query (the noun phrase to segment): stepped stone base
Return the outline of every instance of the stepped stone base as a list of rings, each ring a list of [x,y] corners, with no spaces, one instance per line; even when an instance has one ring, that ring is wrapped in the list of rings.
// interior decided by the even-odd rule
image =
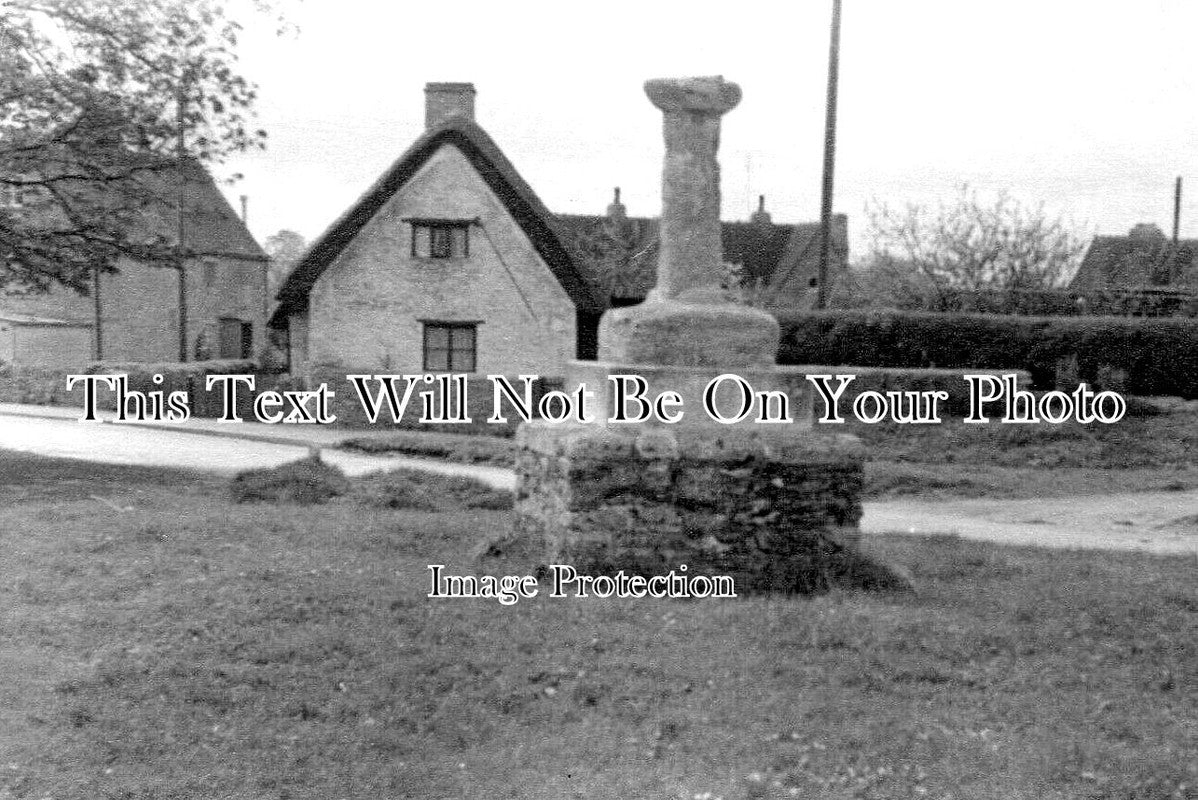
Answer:
[[[856,554],[864,452],[855,437],[799,430],[781,437],[776,427],[766,436],[734,426],[722,431],[690,431],[641,426],[550,425],[526,424],[518,431],[516,535],[542,544],[546,564],[570,564],[581,574],[612,574],[618,570],[646,576],[661,575],[686,563],[689,574],[730,575],[738,593],[763,591],[818,592],[835,585],[897,586],[896,576]]]
[[[599,332],[599,352],[602,361],[666,366],[719,367],[723,371],[747,366],[770,367],[774,365],[779,338],[779,325],[771,315],[751,307],[726,303],[706,304],[652,297],[637,306],[609,310],[602,317]]]

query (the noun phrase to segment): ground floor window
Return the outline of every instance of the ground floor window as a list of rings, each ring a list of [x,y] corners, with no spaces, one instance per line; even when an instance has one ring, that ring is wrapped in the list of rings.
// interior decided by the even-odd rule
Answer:
[[[425,322],[423,341],[423,369],[427,372],[473,372],[476,368],[477,323],[437,322]]]
[[[219,345],[218,358],[223,359],[248,359],[253,357],[253,323],[234,318],[220,318],[219,323]]]

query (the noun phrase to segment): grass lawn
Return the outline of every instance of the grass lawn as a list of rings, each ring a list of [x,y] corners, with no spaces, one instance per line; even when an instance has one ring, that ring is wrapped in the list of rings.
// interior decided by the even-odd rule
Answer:
[[[866,424],[851,422],[842,426],[816,425],[816,431],[837,430],[855,433],[867,446],[865,497],[872,499],[901,496],[1026,498],[1137,491],[1172,491],[1198,488],[1198,408],[1193,402],[1154,416],[1128,417],[1115,424],[1009,425],[965,425],[959,417],[946,416],[943,424],[928,425]],[[346,446],[366,452],[391,452],[469,463],[511,466],[515,444],[508,438],[398,430],[393,436],[352,439]]]
[[[944,538],[869,538],[870,550],[911,570],[918,593],[697,601],[534,599],[505,607],[492,600],[427,600],[427,564],[493,574],[526,574],[530,563],[471,560],[481,538],[509,524],[504,510],[433,513],[379,507],[377,487],[316,506],[232,503],[225,483],[182,473],[81,465],[0,452],[0,798],[696,798],[1094,798],[1154,800],[1198,797],[1198,566],[1194,559],[1005,548]]]

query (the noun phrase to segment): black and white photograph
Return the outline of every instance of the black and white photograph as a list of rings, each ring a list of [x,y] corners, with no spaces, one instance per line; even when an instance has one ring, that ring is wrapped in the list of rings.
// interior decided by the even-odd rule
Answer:
[[[534,0],[440,4],[340,0],[0,0],[0,800],[591,800],[1198,800],[1198,73],[1192,53],[1198,6],[1177,0],[963,3],[946,0],[568,4]]]

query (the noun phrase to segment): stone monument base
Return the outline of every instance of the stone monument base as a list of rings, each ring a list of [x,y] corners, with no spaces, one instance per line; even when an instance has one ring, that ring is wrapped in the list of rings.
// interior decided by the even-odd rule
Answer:
[[[814,433],[808,427],[780,435],[777,425],[766,435],[732,426],[725,430],[685,430],[667,427],[535,423],[522,425],[517,434],[516,536],[544,554],[545,564],[567,564],[583,575],[663,575],[685,563],[689,575],[732,576],[738,593],[770,591],[809,593],[839,586],[898,589],[905,583],[890,571],[863,558],[857,551],[864,450],[854,436]]]
[[[642,304],[609,310],[603,316],[599,330],[599,350],[604,361],[649,365],[678,365],[696,367],[715,367],[728,365],[770,367],[774,366],[779,337],[779,326],[774,317],[759,309],[725,302],[706,304],[657,297],[652,293]],[[718,290],[710,291],[718,297]]]

